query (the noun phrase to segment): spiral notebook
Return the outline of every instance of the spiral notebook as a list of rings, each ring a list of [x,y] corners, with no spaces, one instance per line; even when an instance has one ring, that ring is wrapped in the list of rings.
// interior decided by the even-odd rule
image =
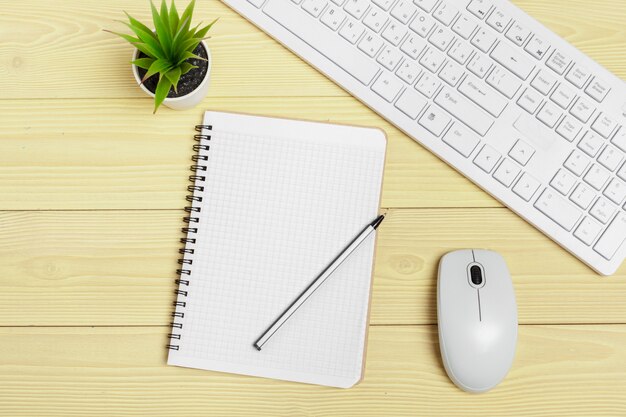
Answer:
[[[361,380],[364,364],[375,242],[373,233],[293,316],[260,352],[252,344],[359,232],[378,215],[386,146],[385,134],[378,129],[208,111],[197,130],[191,190],[183,244],[181,264],[168,362],[172,365],[339,387],[349,387]]]

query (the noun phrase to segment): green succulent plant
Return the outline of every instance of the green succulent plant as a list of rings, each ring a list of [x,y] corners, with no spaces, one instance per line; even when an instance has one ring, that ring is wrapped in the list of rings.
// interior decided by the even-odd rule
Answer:
[[[140,82],[143,82],[157,73],[159,78],[155,92],[155,112],[167,96],[172,86],[177,93],[178,83],[182,75],[197,67],[190,63],[189,59],[207,60],[193,53],[217,19],[200,29],[200,23],[192,29],[191,24],[195,0],[191,0],[180,17],[173,0],[168,10],[165,0],[161,1],[160,12],[150,0],[154,28],[154,31],[125,12],[129,21],[124,23],[133,31],[134,35],[108,31],[123,38],[146,56],[136,59],[132,63],[147,71]]]

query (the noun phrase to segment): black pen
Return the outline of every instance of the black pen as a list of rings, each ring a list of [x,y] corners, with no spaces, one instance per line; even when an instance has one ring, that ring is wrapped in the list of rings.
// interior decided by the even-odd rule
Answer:
[[[333,260],[328,266],[297,298],[254,343],[253,346],[260,351],[263,346],[279,329],[333,273],[349,256],[353,252],[357,249],[370,234],[375,231],[380,224],[384,220],[384,215],[380,215],[360,232],[358,236]]]

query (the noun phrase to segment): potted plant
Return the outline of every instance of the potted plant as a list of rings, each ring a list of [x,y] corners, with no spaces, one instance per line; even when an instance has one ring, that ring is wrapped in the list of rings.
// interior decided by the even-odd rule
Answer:
[[[198,104],[206,95],[208,91],[211,65],[211,57],[209,49],[204,40],[207,33],[217,19],[200,29],[200,24],[192,28],[191,23],[195,2],[192,0],[180,16],[173,0],[168,10],[165,0],[161,2],[160,11],[151,3],[154,31],[125,12],[130,21],[124,23],[131,29],[134,35],[112,32],[126,40],[136,48],[131,61],[133,74],[141,89],[154,99],[154,113],[162,103],[172,109],[181,110],[191,108]]]

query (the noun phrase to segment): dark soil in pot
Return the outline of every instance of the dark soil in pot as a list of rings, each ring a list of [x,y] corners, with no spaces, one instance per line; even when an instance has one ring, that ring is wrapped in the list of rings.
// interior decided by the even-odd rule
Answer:
[[[181,76],[177,88],[178,91],[176,93],[172,87],[167,96],[168,98],[172,98],[184,96],[195,90],[201,83],[206,75],[208,68],[208,61],[194,58],[191,58],[186,61],[198,67],[192,69],[187,73]],[[156,91],[157,84],[160,76],[156,74],[149,78],[143,83],[146,88],[153,93]],[[208,54],[201,42],[195,49],[193,53],[205,59],[208,59]],[[147,70],[137,67],[137,69],[140,79],[146,74]],[[143,58],[147,56],[141,52],[140,52],[137,58]]]

